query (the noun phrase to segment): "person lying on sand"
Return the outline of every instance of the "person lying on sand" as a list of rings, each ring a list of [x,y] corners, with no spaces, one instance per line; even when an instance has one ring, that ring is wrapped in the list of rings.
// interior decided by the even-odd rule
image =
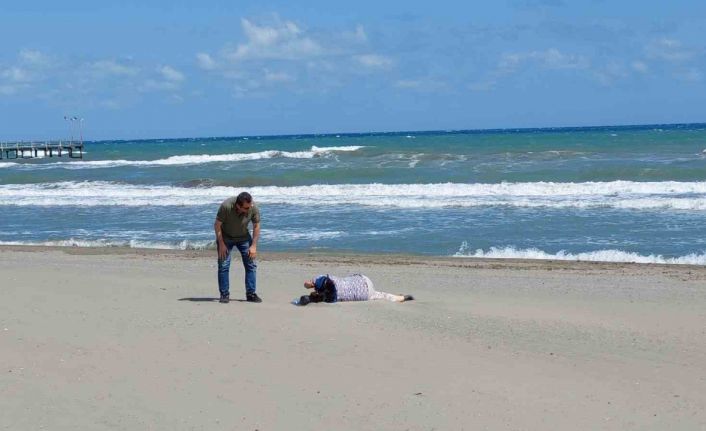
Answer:
[[[414,299],[411,295],[398,295],[377,291],[374,288],[373,282],[367,276],[360,274],[356,274],[345,277],[340,277],[328,275],[321,275],[310,280],[304,281],[304,286],[308,289],[313,289],[312,293],[308,295],[304,295],[298,300],[293,301],[297,305],[306,305],[311,302],[321,302],[334,303],[340,301],[355,301],[378,300],[382,299],[395,302],[401,302],[410,301]]]

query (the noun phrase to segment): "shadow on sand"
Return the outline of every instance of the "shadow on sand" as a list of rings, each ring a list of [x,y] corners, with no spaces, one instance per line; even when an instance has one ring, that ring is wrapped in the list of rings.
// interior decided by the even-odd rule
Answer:
[[[201,302],[219,302],[219,298],[217,297],[186,297],[184,298],[180,298],[179,301]],[[246,299],[230,299],[230,302],[247,302]]]

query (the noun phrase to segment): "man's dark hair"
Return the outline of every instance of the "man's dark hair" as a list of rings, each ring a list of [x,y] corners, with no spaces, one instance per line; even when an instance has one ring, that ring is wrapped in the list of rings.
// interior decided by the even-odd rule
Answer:
[[[244,203],[251,203],[252,201],[252,196],[247,192],[241,192],[236,198],[236,204],[240,206]]]

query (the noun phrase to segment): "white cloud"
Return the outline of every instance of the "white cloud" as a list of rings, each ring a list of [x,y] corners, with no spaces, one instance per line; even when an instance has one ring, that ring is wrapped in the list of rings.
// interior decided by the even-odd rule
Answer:
[[[417,79],[406,79],[398,80],[393,84],[397,88],[410,90],[425,91],[435,91],[447,87],[446,83],[438,80],[426,78],[421,78]]]
[[[211,70],[216,69],[217,65],[216,61],[212,58],[210,54],[206,53],[196,53],[197,63],[199,67],[205,70]]]
[[[292,76],[284,72],[272,72],[266,69],[265,72],[265,79],[270,82],[291,82],[295,80]]]
[[[511,3],[514,7],[531,10],[544,9],[554,7],[560,7],[565,5],[564,0],[513,0]]]
[[[0,85],[0,95],[5,95],[7,96],[12,95],[16,93],[18,89],[16,86],[10,85]]]
[[[312,71],[320,71],[331,72],[337,69],[333,62],[325,60],[315,60],[313,61],[308,61],[306,65],[307,68]]]
[[[32,80],[31,74],[26,70],[22,68],[14,66],[2,72],[2,77],[10,81],[17,83],[28,82]]]
[[[703,48],[696,48],[692,46],[685,46],[680,40],[666,38],[662,38],[651,42],[644,47],[645,56],[653,62],[657,64],[657,69],[661,69],[676,79],[685,82],[699,82],[703,80],[704,76],[700,66],[706,52]]]
[[[152,78],[145,80],[142,84],[137,87],[140,92],[158,92],[162,91],[167,92],[174,92],[180,89],[181,85],[185,79],[184,74],[172,67],[167,65],[156,67],[156,72],[159,78]]]
[[[49,57],[41,52],[37,50],[24,49],[20,51],[19,57],[22,62],[33,65],[38,66],[44,66],[49,65],[50,61]]]
[[[119,63],[113,60],[101,60],[90,64],[89,67],[94,71],[102,75],[127,76],[134,76],[139,73],[139,69],[135,67],[130,66]]]
[[[213,49],[196,53],[196,62],[200,69],[213,71],[227,82],[235,97],[263,97],[284,86],[274,86],[275,83],[299,82],[296,88],[289,86],[288,90],[299,92],[313,91],[320,92],[343,85],[346,80],[358,75],[363,68],[372,72],[388,68],[395,63],[390,59],[370,52],[366,30],[362,25],[357,25],[352,29],[340,29],[311,31],[301,24],[275,16],[268,21],[264,22],[245,18],[241,19],[242,38],[220,49]]]
[[[688,82],[699,82],[703,79],[703,75],[701,71],[695,68],[690,69],[676,73],[675,76],[677,79]]]
[[[368,41],[368,37],[366,31],[362,25],[357,25],[354,32],[348,32],[344,34],[347,38],[351,40],[356,42],[363,43]]]
[[[645,47],[645,52],[648,58],[660,60],[668,62],[680,62],[688,60],[694,57],[695,53],[694,51],[684,48],[679,40],[663,38],[652,42]]]
[[[177,90],[179,87],[175,82],[150,79],[143,82],[137,89],[141,92],[145,92],[164,91],[168,92]]]
[[[496,87],[501,79],[517,72],[523,67],[538,67],[550,70],[577,69],[588,69],[590,65],[590,61],[585,57],[581,55],[565,54],[555,48],[549,48],[543,51],[534,51],[504,54],[500,58],[494,70],[486,78],[471,83],[465,86],[472,91],[491,91]]]
[[[490,91],[494,89],[497,83],[496,79],[489,79],[489,80],[474,82],[467,85],[468,89],[475,92],[483,92]]]
[[[16,60],[13,64],[4,69],[0,69],[0,95],[13,95],[23,91],[30,90],[47,77],[47,72],[51,71],[51,65],[48,57],[39,51],[35,50],[22,49],[18,52]],[[48,89],[42,95],[50,94]]]
[[[243,79],[247,76],[246,75],[243,70],[225,70],[222,72],[222,76],[227,79],[232,80],[239,80]]]
[[[554,47],[543,51],[534,51],[523,53],[504,54],[498,64],[498,70],[503,73],[510,73],[516,71],[523,63],[536,63],[547,69],[574,69],[587,68],[589,64],[588,59],[582,56],[564,54]]]
[[[589,59],[584,56],[563,53],[555,48],[551,48],[544,50],[539,50],[516,53],[507,53],[502,55],[495,68],[487,77],[471,83],[466,86],[470,91],[483,92],[493,90],[498,84],[500,80],[521,71],[522,68],[539,68],[551,70],[588,69],[590,65]]]
[[[641,74],[645,74],[649,71],[649,67],[644,62],[638,61],[634,61],[631,63],[624,62],[621,60],[615,60],[599,67],[596,67],[591,70],[592,77],[604,86],[612,86],[615,82],[629,78],[637,73]]]
[[[368,40],[367,35],[362,25],[358,25],[356,28],[355,35],[357,40],[361,42],[365,42]]]
[[[257,96],[262,86],[259,81],[253,80],[245,80],[242,84],[237,84],[233,86],[233,97],[240,98],[248,96]]]
[[[177,70],[170,66],[166,65],[158,69],[158,71],[166,81],[175,82],[173,83],[184,81],[185,77],[183,73]]]
[[[107,109],[116,110],[120,109],[123,105],[118,101],[114,99],[107,99],[99,102],[99,106],[100,106]]]
[[[188,78],[183,71],[171,65],[154,63],[147,59],[137,62],[131,58],[98,58],[78,64],[67,56],[51,57],[38,50],[25,49],[17,51],[14,62],[8,65],[0,66],[0,97],[21,95],[28,100],[34,100],[53,105],[59,105],[78,100],[86,106],[98,106],[111,109],[123,109],[149,97],[145,93],[162,92],[169,100],[176,101],[180,98],[179,94]],[[151,98],[160,97],[152,94]]]
[[[375,54],[366,54],[364,55],[360,55],[354,56],[354,59],[360,64],[366,67],[371,68],[387,68],[393,65],[393,61],[387,57],[381,55]]]
[[[420,80],[399,80],[395,82],[395,87],[402,88],[418,88],[422,86],[422,81]]]
[[[642,73],[646,73],[650,70],[647,64],[641,61],[633,61],[631,65],[632,69],[637,72]]]
[[[241,25],[247,41],[226,53],[226,57],[233,61],[241,61],[257,59],[292,60],[302,60],[322,55],[324,51],[321,45],[310,37],[303,35],[303,31],[294,23],[290,21],[280,22],[279,20],[272,26],[257,25],[246,19],[241,19]]]
[[[273,27],[259,26],[246,19],[242,19],[241,24],[246,37],[253,43],[259,45],[273,45],[279,40],[285,40],[294,38],[302,32],[297,25],[290,21],[287,21],[279,25],[279,27]]]

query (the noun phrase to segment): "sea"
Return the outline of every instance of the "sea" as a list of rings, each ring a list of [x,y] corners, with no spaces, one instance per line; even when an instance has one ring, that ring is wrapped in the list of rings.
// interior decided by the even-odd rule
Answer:
[[[706,124],[665,125],[340,134],[97,141],[85,143],[85,159],[52,158],[0,160],[0,244],[177,249],[214,249],[213,221],[221,201],[244,190],[252,194],[263,215],[259,251],[302,251],[406,254],[449,257],[549,259],[706,265]]]

